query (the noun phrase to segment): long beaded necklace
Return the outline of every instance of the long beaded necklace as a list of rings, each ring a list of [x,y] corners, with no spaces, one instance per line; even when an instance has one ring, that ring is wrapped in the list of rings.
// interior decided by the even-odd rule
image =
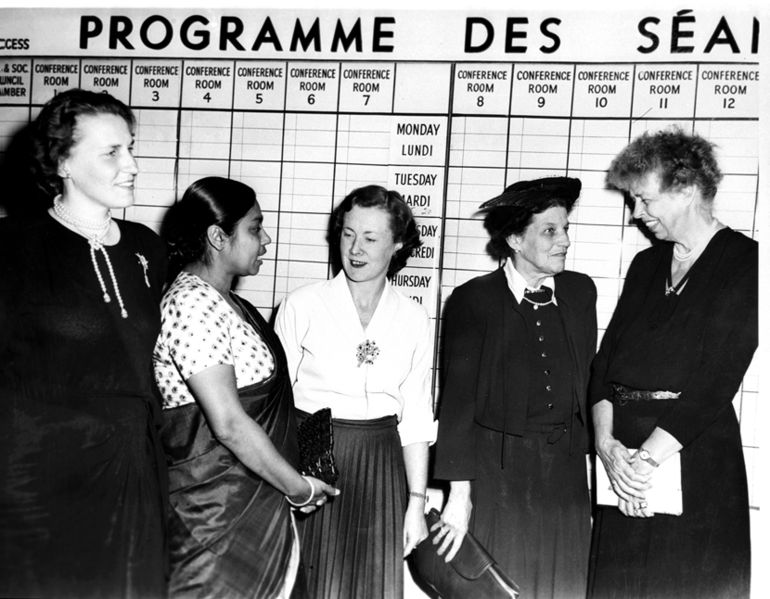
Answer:
[[[104,303],[110,303],[111,299],[97,261],[96,252],[100,251],[103,255],[116,297],[119,305],[122,318],[127,318],[128,314],[121,295],[110,258],[104,245],[104,241],[109,231],[112,221],[109,209],[103,221],[93,221],[77,217],[62,203],[61,196],[57,196],[53,203],[53,210],[59,219],[75,228],[87,238],[89,244],[91,261],[102,291]]]

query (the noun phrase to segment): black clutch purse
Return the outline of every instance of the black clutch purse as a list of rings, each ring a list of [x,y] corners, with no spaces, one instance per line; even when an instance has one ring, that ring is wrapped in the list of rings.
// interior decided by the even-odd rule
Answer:
[[[417,580],[443,599],[465,599],[471,597],[478,597],[488,599],[516,599],[519,595],[519,587],[507,574],[503,572],[486,550],[470,533],[466,533],[458,552],[451,562],[445,562],[444,557],[437,554],[438,545],[432,543],[439,530],[429,532],[429,536],[415,548],[412,558]],[[429,529],[440,520],[440,514],[435,508],[425,515]]]
[[[330,408],[323,408],[307,417],[299,423],[297,431],[300,454],[300,472],[305,475],[309,475],[321,480],[330,485],[334,485],[339,477],[333,454],[333,433]]]

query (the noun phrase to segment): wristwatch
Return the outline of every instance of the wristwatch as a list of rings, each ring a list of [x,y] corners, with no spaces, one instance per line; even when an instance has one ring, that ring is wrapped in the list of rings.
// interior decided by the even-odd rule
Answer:
[[[648,451],[644,448],[640,448],[638,452],[639,458],[644,461],[656,468],[659,466],[659,463],[653,459]]]

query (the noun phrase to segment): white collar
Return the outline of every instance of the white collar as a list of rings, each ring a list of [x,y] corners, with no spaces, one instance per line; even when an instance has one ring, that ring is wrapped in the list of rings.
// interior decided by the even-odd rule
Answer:
[[[537,290],[528,286],[526,281],[522,275],[515,269],[512,259],[507,259],[503,267],[507,282],[510,290],[519,304],[522,302],[525,289]],[[540,284],[550,287],[553,291],[552,301],[554,305],[558,305],[556,299],[556,289],[555,280],[552,276],[547,278]]]
[[[395,316],[395,312],[398,308],[398,294],[390,280],[386,278],[384,288],[368,326],[365,330],[367,334],[374,334],[380,326],[387,326]],[[340,272],[329,282],[334,292],[338,306],[347,306],[351,316],[362,330],[352,294],[344,270],[340,268]]]

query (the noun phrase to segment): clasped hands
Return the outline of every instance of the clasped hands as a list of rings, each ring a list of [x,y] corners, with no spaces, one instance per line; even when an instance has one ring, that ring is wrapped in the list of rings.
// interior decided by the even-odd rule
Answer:
[[[638,457],[616,439],[610,438],[597,445],[597,454],[604,464],[613,490],[618,497],[618,507],[623,514],[629,517],[644,518],[652,517],[654,513],[650,510],[646,498],[646,493],[652,486],[651,480],[654,467]]]

